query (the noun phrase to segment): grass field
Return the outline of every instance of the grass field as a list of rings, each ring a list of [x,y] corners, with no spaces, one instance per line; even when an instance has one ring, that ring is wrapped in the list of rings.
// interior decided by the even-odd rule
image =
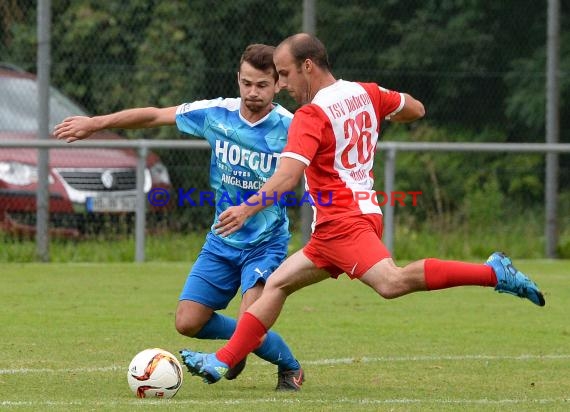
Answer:
[[[392,410],[397,411],[511,411],[565,411],[570,409],[570,261],[516,261],[520,269],[529,272],[546,293],[547,305],[543,309],[517,298],[476,287],[410,295],[393,301],[382,300],[358,282],[345,279],[325,281],[291,296],[275,328],[288,340],[305,369],[307,378],[301,393],[277,393],[273,391],[276,381],[275,368],[252,356],[242,376],[237,381],[225,381],[209,386],[187,373],[181,391],[171,400],[139,400],[132,395],[125,380],[129,361],[141,349],[160,346],[172,352],[184,347],[207,351],[216,349],[221,342],[200,341],[179,336],[173,326],[177,297],[189,267],[187,263],[37,264],[2,263],[0,297],[2,308],[0,312],[0,410],[131,410],[334,411]],[[235,303],[227,311],[236,312]]]

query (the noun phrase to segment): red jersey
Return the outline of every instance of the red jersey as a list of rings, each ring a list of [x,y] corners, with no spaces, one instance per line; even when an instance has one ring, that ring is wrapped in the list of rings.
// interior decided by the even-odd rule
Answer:
[[[361,83],[338,80],[332,85],[322,89],[316,94],[311,103],[304,106],[296,111],[288,133],[288,142],[280,156],[297,159],[308,166],[305,170],[306,188],[314,204],[313,228],[320,223],[349,216],[373,213],[382,214],[373,187],[374,179],[372,169],[382,119],[388,119],[401,110],[405,102],[404,94],[385,89],[374,83]]]

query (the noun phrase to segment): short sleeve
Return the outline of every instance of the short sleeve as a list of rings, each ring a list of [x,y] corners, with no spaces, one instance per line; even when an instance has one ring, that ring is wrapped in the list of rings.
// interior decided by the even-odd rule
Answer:
[[[317,151],[321,143],[328,120],[320,108],[313,104],[307,104],[296,111],[291,124],[288,134],[288,142],[280,156],[294,158],[308,165],[309,165]]]
[[[378,119],[384,119],[391,120],[389,119],[403,109],[405,103],[405,97],[402,93],[384,88],[374,83],[360,83],[371,97],[377,112]]]

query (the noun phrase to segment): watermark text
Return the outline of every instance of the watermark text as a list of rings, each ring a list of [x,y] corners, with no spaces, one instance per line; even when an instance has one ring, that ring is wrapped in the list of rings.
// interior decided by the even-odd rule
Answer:
[[[260,204],[264,206],[277,203],[289,207],[293,207],[306,205],[313,206],[346,206],[359,203],[371,203],[376,206],[418,206],[418,198],[422,195],[422,191],[393,191],[388,193],[381,191],[353,191],[346,189],[332,192],[317,192],[313,196],[305,191],[300,194],[290,191],[281,193],[273,192],[239,191],[233,196],[226,192],[221,192],[217,199],[215,191],[179,188],[172,193],[164,188],[154,188],[149,191],[147,195],[148,202],[155,207],[171,206],[175,203],[177,207],[200,207],[235,206],[244,203],[249,206],[256,206]],[[259,195],[258,200],[249,200],[254,195]]]

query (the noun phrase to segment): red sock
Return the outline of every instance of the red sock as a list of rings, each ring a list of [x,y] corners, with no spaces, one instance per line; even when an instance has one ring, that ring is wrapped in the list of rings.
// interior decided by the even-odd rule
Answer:
[[[267,329],[262,322],[249,312],[245,312],[238,322],[234,333],[226,345],[216,352],[216,357],[221,361],[227,364],[230,368],[233,367],[250,353],[260,346],[263,336],[267,333]]]
[[[424,264],[425,279],[428,290],[432,290],[443,289],[458,286],[474,285],[494,287],[497,283],[496,275],[491,267],[483,264],[477,264],[455,261],[447,261],[431,258],[427,258]]]

